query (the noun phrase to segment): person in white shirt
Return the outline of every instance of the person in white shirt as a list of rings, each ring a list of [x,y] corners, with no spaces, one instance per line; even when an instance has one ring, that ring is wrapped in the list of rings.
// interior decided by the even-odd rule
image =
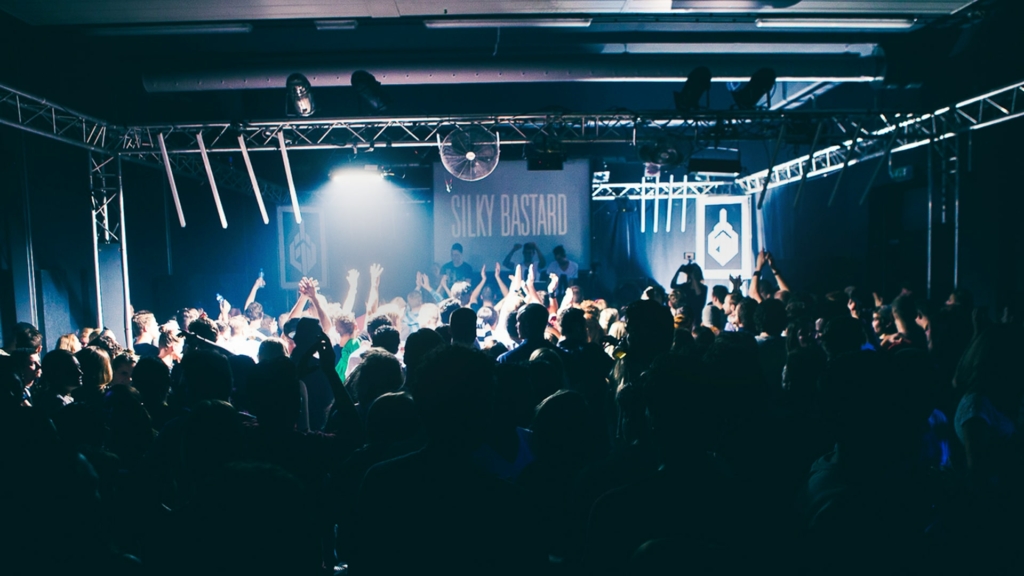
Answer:
[[[549,264],[546,269],[546,274],[554,274],[560,277],[564,274],[569,285],[574,285],[578,278],[579,268],[578,264],[568,259],[564,247],[560,245],[553,248],[554,261]]]

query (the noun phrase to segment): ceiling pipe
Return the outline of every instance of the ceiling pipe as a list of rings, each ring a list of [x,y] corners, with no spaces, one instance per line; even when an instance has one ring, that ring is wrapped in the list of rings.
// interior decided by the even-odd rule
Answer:
[[[338,64],[324,66],[287,64],[280,67],[217,70],[143,75],[144,88],[151,93],[254,89],[277,89],[284,85],[289,75],[297,71],[303,73],[314,87],[348,87],[353,71],[368,70],[385,86],[484,83],[590,82],[685,82],[687,72],[699,66],[710,67],[715,82],[743,82],[749,80],[751,71],[767,66],[776,70],[778,82],[868,82],[884,79],[886,63],[882,57],[860,57],[843,54],[828,55],[820,54],[729,54],[666,55],[598,55],[556,59],[462,62],[429,62],[377,63],[362,61],[350,65]]]

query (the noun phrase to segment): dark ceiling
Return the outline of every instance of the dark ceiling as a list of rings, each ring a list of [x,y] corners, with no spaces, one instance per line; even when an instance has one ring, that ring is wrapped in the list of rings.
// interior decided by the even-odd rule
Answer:
[[[998,58],[1002,54],[1019,54],[1021,2],[899,1],[784,2],[789,9],[751,8],[772,2],[712,0],[686,2],[654,1],[506,2],[413,0],[326,2],[213,0],[204,2],[147,2],[140,0],[75,0],[40,2],[0,0],[0,45],[5,55],[0,82],[117,123],[274,119],[283,116],[283,78],[295,70],[311,77],[320,117],[366,115],[347,80],[353,70],[365,69],[376,74],[393,98],[392,115],[561,110],[588,111],[669,109],[672,93],[696,65],[709,65],[715,76],[711,108],[727,108],[732,104],[724,80],[740,80],[762,66],[772,66],[781,79],[772,105],[886,109],[926,109],[1024,76],[1018,58]],[[519,27],[539,19],[567,18],[555,27]],[[460,28],[427,27],[432,19]],[[326,30],[322,20],[330,18],[335,26],[350,29]]]

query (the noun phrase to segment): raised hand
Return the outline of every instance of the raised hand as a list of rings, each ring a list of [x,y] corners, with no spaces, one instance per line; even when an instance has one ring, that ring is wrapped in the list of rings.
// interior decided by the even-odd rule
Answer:
[[[303,277],[299,284],[299,293],[311,299],[316,297],[318,287],[318,283],[315,279]]]
[[[741,289],[742,283],[742,277],[738,275],[738,276],[734,277],[730,275],[729,280],[733,287],[733,291],[737,291]]]
[[[219,304],[220,311],[222,315],[226,315],[230,313],[231,305],[227,299],[222,298]]]
[[[528,285],[532,286],[534,284],[535,280],[534,270],[534,266],[531,264],[528,269],[526,281]]]
[[[574,297],[574,292],[571,290],[567,290],[565,295],[564,295],[560,305],[559,310],[563,310],[569,308],[573,305]]]
[[[495,263],[494,274],[496,278],[500,278],[502,270],[501,264],[499,263]]]
[[[773,256],[770,252],[766,252],[766,262],[770,269],[774,270],[774,260]]]
[[[554,294],[557,288],[559,280],[559,276],[554,273],[549,273],[549,283],[547,288],[548,294]]]
[[[371,284],[375,286],[379,286],[380,278],[383,272],[382,266],[378,264],[372,264],[370,268],[370,274]]]
[[[350,269],[347,274],[346,279],[349,286],[356,286],[357,282],[360,275],[359,271],[356,269]]]
[[[482,282],[486,282],[487,278],[487,269],[486,265],[481,266],[481,271],[480,275],[481,279]]]
[[[261,276],[256,279],[255,286],[258,288],[262,288],[266,287],[266,283],[263,277]]]
[[[766,251],[762,250],[758,254],[757,259],[756,270],[761,270],[765,264],[768,257]]]

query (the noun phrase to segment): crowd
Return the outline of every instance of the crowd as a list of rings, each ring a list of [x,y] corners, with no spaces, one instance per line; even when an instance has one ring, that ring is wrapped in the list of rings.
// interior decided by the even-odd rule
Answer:
[[[1020,432],[1024,380],[1013,367],[1024,344],[1019,320],[991,321],[962,290],[936,304],[907,289],[890,302],[858,286],[819,297],[789,286],[770,253],[759,253],[754,278],[708,287],[697,265],[682,265],[666,289],[652,284],[636,302],[609,303],[573,285],[578,268],[559,249],[547,270],[535,245],[526,245],[523,261],[484,266],[476,277],[455,245],[452,262],[416,276],[414,289],[387,301],[380,295],[381,266],[370,267],[370,292],[356,314],[358,271],[348,272],[348,291],[338,302],[324,296],[316,279],[303,278],[295,307],[275,318],[258,302],[262,274],[241,309],[222,299],[215,314],[185,307],[161,324],[151,312],[134,313],[132,342],[123,344],[102,328],[63,336],[44,354],[39,330],[18,324],[0,358],[4,574],[141,574],[564,575],[922,573],[1021,573],[1022,451]]]

